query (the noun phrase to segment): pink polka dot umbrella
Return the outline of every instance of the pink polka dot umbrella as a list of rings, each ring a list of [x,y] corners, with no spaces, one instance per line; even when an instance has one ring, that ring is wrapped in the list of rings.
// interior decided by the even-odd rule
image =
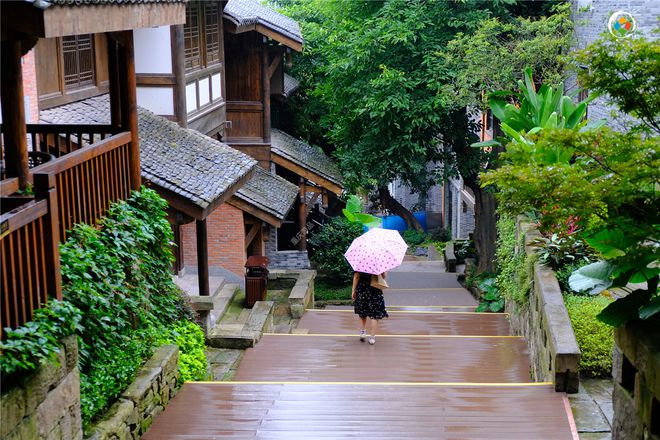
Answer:
[[[375,228],[368,231],[354,240],[344,255],[349,263],[355,271],[373,274],[379,274],[399,266],[402,262],[406,252],[407,246],[398,231],[379,228]]]

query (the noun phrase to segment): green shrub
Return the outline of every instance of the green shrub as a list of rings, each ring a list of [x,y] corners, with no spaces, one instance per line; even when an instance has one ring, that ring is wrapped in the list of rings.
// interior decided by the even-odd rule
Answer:
[[[579,296],[567,294],[564,299],[581,353],[580,368],[580,374],[589,377],[610,377],[612,368],[613,332],[612,327],[600,321],[595,317],[612,301],[602,296]]]
[[[530,273],[534,263],[538,257],[532,256],[527,256],[523,250],[522,243],[523,245],[522,237],[516,244],[516,227],[515,222],[512,218],[502,215],[497,222],[498,237],[497,242],[496,256],[498,272],[496,279],[499,290],[506,299],[514,301],[518,304],[526,303],[531,285]],[[516,246],[522,251],[516,253]]]
[[[406,243],[410,246],[417,246],[422,244],[426,239],[426,234],[422,231],[418,231],[414,229],[406,229],[403,233],[403,238]]]
[[[314,290],[315,288],[314,297],[315,301],[351,301],[351,296],[352,286],[351,282],[339,282],[323,278],[317,277],[314,284]]]
[[[502,297],[498,287],[496,284],[496,278],[490,277],[483,280],[478,286],[478,287],[481,292],[480,302],[475,311],[478,312],[501,312],[504,310],[505,302],[504,298]]]
[[[165,329],[163,334],[156,340],[156,345],[175,344],[179,347],[179,369],[181,382],[204,380],[207,374],[207,365],[205,353],[205,341],[204,334],[199,325],[191,321],[185,320],[181,320],[174,325]]]
[[[0,357],[0,370],[4,379],[14,375],[34,371],[42,362],[54,359],[55,355],[59,350],[62,338],[80,331],[82,315],[78,309],[68,302],[53,300],[46,306],[35,311],[33,320],[18,328],[7,330],[6,340],[0,343],[0,349],[2,353]]]
[[[318,231],[310,238],[309,243],[314,247],[313,260],[317,265],[319,269],[326,272],[329,276],[337,281],[348,281],[352,279],[353,271],[344,256],[344,254],[354,239],[361,235],[364,232],[363,227],[360,223],[352,223],[341,217],[335,217],[320,227]]]
[[[76,225],[71,232],[68,241],[61,246],[61,259],[64,298],[80,309],[83,315],[80,351],[81,399],[83,407],[83,423],[86,425],[121,393],[131,381],[142,363],[152,354],[157,335],[163,326],[167,327],[182,319],[189,319],[194,315],[179,289],[173,283],[170,270],[173,259],[171,248],[173,237],[166,215],[167,203],[152,190],[145,189],[132,194],[128,201],[114,203],[97,228],[85,225]]]

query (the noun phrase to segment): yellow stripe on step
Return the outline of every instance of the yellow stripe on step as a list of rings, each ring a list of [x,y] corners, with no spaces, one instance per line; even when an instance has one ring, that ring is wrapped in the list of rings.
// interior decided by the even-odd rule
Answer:
[[[378,334],[377,338],[483,338],[494,339],[498,338],[505,339],[523,338],[523,336],[511,335],[433,335],[411,334]],[[346,334],[327,334],[305,333],[297,333],[293,334],[285,333],[263,333],[263,336],[277,336],[314,337],[359,337],[359,335],[354,333]]]
[[[528,382],[524,383],[516,382],[509,383],[479,382],[359,382],[339,381],[335,382],[321,381],[226,381],[222,382],[210,381],[205,381],[195,382],[187,381],[184,383],[193,384],[218,385],[228,386],[229,385],[354,385],[377,386],[419,386],[452,387],[526,387],[547,386],[552,385],[552,382]]]

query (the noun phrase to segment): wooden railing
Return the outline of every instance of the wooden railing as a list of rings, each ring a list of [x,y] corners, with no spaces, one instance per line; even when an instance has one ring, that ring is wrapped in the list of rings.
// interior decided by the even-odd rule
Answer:
[[[48,175],[37,179],[39,188],[36,193],[37,197],[0,216],[0,257],[1,277],[0,286],[2,302],[1,306],[0,323],[2,330],[2,340],[5,336],[4,327],[15,328],[31,320],[35,310],[42,306],[50,297],[62,298],[60,267],[59,258],[59,238],[54,179]],[[11,205],[11,199],[3,198],[3,206]]]
[[[2,199],[2,214],[0,218],[1,278],[1,305],[0,323],[3,340],[5,336],[4,327],[15,328],[32,319],[34,311],[46,302],[49,297],[62,298],[59,256],[59,244],[67,239],[67,232],[77,223],[95,224],[107,211],[111,203],[128,198],[131,190],[130,166],[131,132],[122,132],[77,149],[77,143],[73,144],[75,151],[31,169],[34,187],[35,198],[16,195],[18,180],[13,178],[0,181],[0,195]],[[43,131],[44,139],[49,134]]]
[[[105,139],[118,132],[116,128],[110,125],[86,125],[64,124],[28,124],[26,127],[30,140],[33,151],[47,152],[57,157],[63,156],[86,146]]]
[[[122,132],[69,154],[58,159],[39,166],[33,169],[36,189],[38,175],[46,174],[54,176],[57,193],[57,203],[59,223],[59,236],[62,241],[66,240],[68,230],[78,223],[95,224],[97,220],[103,216],[112,202],[128,198],[131,190],[129,158],[130,154],[131,132]]]

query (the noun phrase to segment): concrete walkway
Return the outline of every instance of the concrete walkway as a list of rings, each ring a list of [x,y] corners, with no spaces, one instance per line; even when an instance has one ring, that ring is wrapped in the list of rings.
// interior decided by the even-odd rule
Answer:
[[[408,261],[391,273],[388,280],[391,287],[384,294],[391,315],[383,324],[374,346],[359,341],[357,333],[358,321],[350,310],[307,311],[295,334],[265,334],[254,348],[246,350],[232,382],[187,383],[143,438],[149,439],[332,439],[363,438],[404,439],[578,439],[566,395],[554,392],[552,384],[531,382],[527,346],[523,339],[510,334],[505,314],[479,314],[471,312],[477,304],[470,293],[459,285],[454,274],[443,273],[442,262]]]

